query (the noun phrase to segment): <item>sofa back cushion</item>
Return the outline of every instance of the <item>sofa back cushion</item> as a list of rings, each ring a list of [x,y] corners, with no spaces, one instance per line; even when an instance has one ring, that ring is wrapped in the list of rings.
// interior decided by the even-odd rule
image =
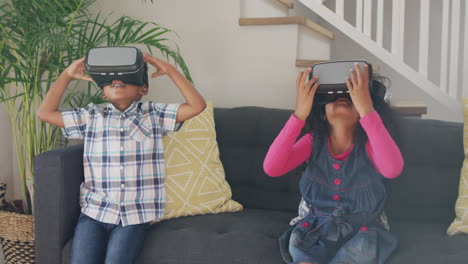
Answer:
[[[275,178],[267,176],[263,170],[263,161],[270,145],[280,131],[292,112],[287,110],[271,109],[256,107],[242,107],[229,109],[215,109],[215,125],[221,160],[225,169],[226,177],[231,186],[233,193],[232,198],[246,207],[265,209],[290,210],[296,210],[300,197],[298,187],[298,181],[300,177],[301,169],[297,168],[284,176]]]
[[[393,219],[425,222],[450,223],[455,215],[454,207],[458,192],[460,172],[464,157],[463,146],[463,124],[436,120],[405,118],[399,123],[400,129],[400,146],[405,162],[405,167],[402,174],[396,179],[387,181],[387,212]]]
[[[405,162],[405,167],[401,176],[396,179],[387,181],[387,214],[391,220],[426,222],[450,223],[454,216],[454,204],[457,196],[460,168],[464,157],[462,139],[462,124],[435,120],[431,120],[404,118],[399,122],[400,132],[398,139]],[[273,178],[266,175],[263,170],[263,161],[270,145],[278,134],[293,111],[289,110],[272,109],[257,107],[241,107],[228,109],[215,108],[215,123],[221,158],[226,174],[226,178],[232,187],[233,199],[247,207],[256,208],[296,211],[300,197],[298,183],[303,169],[303,165],[281,177]]]

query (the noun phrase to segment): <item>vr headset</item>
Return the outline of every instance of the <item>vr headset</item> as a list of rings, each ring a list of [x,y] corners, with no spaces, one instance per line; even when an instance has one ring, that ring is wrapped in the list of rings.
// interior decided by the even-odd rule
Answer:
[[[143,55],[140,49],[133,47],[117,46],[115,47],[99,47],[90,49],[87,53],[85,60],[85,68],[87,72],[96,83],[101,87],[112,84],[112,80],[120,80],[124,83],[132,84],[140,86],[148,84],[147,64],[143,60]]]
[[[346,77],[352,78],[351,77],[348,69],[355,69],[355,63],[358,63],[361,69],[364,70],[364,66],[367,65],[369,70],[369,88],[372,96],[378,96],[384,99],[385,93],[385,86],[378,82],[373,80],[372,75],[373,77],[372,65],[364,61],[351,61],[335,61],[313,64],[311,73],[309,75],[309,80],[316,76],[317,76],[320,83],[313,100],[320,104],[325,104],[333,102],[340,98],[346,98],[351,101],[350,95],[346,83]]]

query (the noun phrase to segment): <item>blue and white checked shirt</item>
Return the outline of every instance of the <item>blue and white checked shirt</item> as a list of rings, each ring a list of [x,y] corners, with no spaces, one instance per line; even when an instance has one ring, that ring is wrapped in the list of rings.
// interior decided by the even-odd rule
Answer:
[[[83,213],[94,219],[106,223],[114,224],[131,225],[145,223],[161,218],[164,212],[165,195],[164,182],[164,151],[162,138],[167,132],[176,131],[181,127],[182,123],[176,124],[176,115],[180,104],[164,104],[149,102],[135,102],[123,113],[110,103],[104,108],[93,104],[80,108],[62,111],[62,116],[65,127],[61,130],[66,138],[84,139],[84,153],[83,160],[85,181],[81,184],[80,195],[80,205]]]

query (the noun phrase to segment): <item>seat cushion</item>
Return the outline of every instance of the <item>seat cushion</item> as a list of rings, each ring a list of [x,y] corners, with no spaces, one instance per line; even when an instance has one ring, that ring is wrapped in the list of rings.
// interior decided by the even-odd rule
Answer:
[[[185,217],[163,221],[152,226],[147,236],[144,247],[137,264],[213,264],[217,263],[236,264],[278,264],[283,263],[279,249],[278,238],[288,227],[288,223],[295,214],[290,212],[255,209],[246,209],[241,212]],[[419,263],[432,264],[448,263],[453,264],[464,264],[468,258],[468,235],[447,236],[445,232],[449,224],[425,224],[405,222],[391,222],[391,231],[397,236],[399,243],[399,249],[386,264],[394,264]],[[70,243],[64,248],[64,263],[68,263]]]
[[[184,217],[167,220],[154,224],[150,229],[146,239],[144,247],[137,264],[207,264],[230,263],[249,264],[253,263],[262,264],[282,263],[278,243],[278,236],[288,228],[288,224],[294,214],[290,212],[286,212],[257,209],[245,209],[244,211],[232,213],[223,213],[211,215],[203,215]],[[69,263],[71,242],[69,242],[63,250],[63,263]]]
[[[289,221],[293,215],[288,213],[256,209],[245,209],[244,211],[235,213],[226,213],[215,215],[188,217],[162,222],[153,226],[147,238],[144,249],[140,257],[140,264],[177,264],[244,263],[256,263],[260,264],[281,263],[281,256],[279,251],[277,239],[281,232],[286,229]]]
[[[464,235],[450,236],[446,235],[448,224],[427,224],[404,222],[391,222],[391,231],[397,236],[399,243],[397,251],[390,259],[387,264],[423,263],[438,263],[463,264],[468,262],[468,235]]]

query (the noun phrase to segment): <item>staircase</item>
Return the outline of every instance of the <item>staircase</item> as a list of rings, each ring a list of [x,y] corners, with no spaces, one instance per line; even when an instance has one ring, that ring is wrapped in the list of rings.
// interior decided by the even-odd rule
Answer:
[[[299,67],[309,67],[315,63],[330,60],[331,56],[331,45],[335,38],[334,33],[313,21],[319,20],[319,16],[352,39],[401,75],[433,98],[450,112],[459,112],[461,108],[460,103],[463,93],[461,77],[457,76],[462,63],[456,59],[463,53],[463,45],[456,45],[458,34],[451,33],[451,46],[443,45],[441,53],[442,61],[450,61],[446,65],[440,63],[440,80],[437,85],[429,73],[429,63],[434,63],[435,58],[429,56],[429,17],[429,1],[421,0],[420,12],[421,30],[420,35],[419,64],[416,70],[405,62],[404,29],[404,14],[405,0],[364,0],[346,0],[347,10],[351,5],[355,10],[355,16],[353,23],[347,22],[351,20],[345,16],[345,0],[338,0],[241,0],[241,8],[239,25],[253,27],[260,26],[267,30],[274,30],[271,26],[280,27],[286,25],[295,25],[298,31],[297,40],[296,60],[290,64]],[[391,105],[396,111],[406,115],[415,116],[420,116],[427,113],[427,107],[426,102],[411,100],[392,100]],[[383,18],[384,6],[389,6],[385,2],[392,2],[392,18],[395,22],[391,26],[397,30],[391,32],[391,52],[384,48],[384,22]],[[460,0],[444,0],[444,15],[450,6],[445,3],[452,1],[452,14],[456,14],[456,9],[460,11]],[[313,13],[318,19],[309,19],[303,16],[297,16],[305,12]],[[452,25],[460,24],[460,14],[457,19],[452,17]],[[468,77],[463,80],[464,87],[468,87]],[[468,66],[467,60],[468,54],[464,54],[464,64]],[[443,24],[444,32],[448,31],[446,23]],[[297,8],[306,6],[307,10],[298,10]],[[464,69],[464,76],[468,76],[468,69]],[[377,6],[371,7],[374,1],[377,1]],[[464,44],[468,42],[466,33]],[[374,64],[378,72],[380,67]],[[457,30],[456,25],[451,31]],[[444,16],[444,21],[449,19]]]
[[[468,88],[468,51],[465,53],[465,48],[468,44],[468,19],[464,18],[464,27],[461,20],[468,12],[468,6],[465,0],[446,0],[440,1],[418,0],[346,0],[347,8],[344,0],[330,0],[326,1],[312,0],[297,0],[303,5],[332,25],[382,61],[450,111],[454,113],[461,111],[461,99],[464,94],[463,86]],[[406,31],[412,32],[416,31],[417,41],[408,43]],[[415,54],[411,51],[417,51],[417,64],[412,66],[408,62]],[[464,40],[460,38],[461,28],[464,28]],[[349,12],[350,8],[354,8],[353,12]],[[408,17],[412,21],[405,21]],[[418,25],[415,29],[414,24]]]

